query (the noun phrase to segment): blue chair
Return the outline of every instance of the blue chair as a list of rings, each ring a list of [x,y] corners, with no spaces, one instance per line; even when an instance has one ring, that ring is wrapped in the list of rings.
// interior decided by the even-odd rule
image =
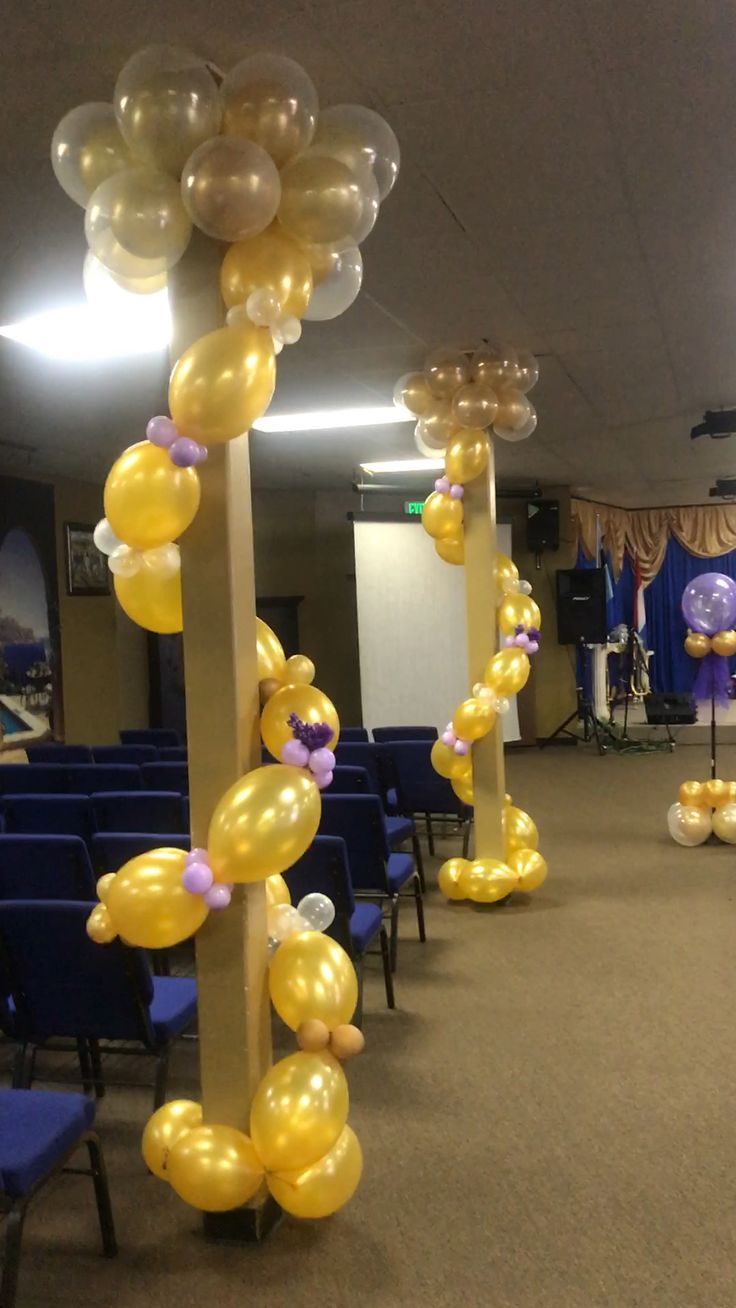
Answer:
[[[85,764],[71,765],[65,769],[68,777],[67,791],[90,795],[96,792],[104,792],[142,789],[141,769],[137,766],[126,764],[94,764]]]
[[[40,745],[29,745],[26,752],[30,763],[79,763],[92,762],[92,752],[89,746],[50,742]]]
[[[356,776],[359,771],[367,776],[369,792],[380,796],[387,808],[388,781],[386,749],[371,743],[358,742],[343,744],[342,738],[335,751],[337,761],[332,783],[328,790],[335,793],[364,793]],[[395,852],[407,841],[411,841],[414,855],[423,889],[426,889],[422,852],[413,821],[411,817],[390,812],[384,817],[390,851]]]
[[[154,762],[145,764],[141,768],[143,784],[146,788],[159,791],[174,791],[181,795],[189,795],[188,767],[187,763],[167,762]]]
[[[188,759],[188,750],[186,746],[165,746],[158,748],[158,761],[165,762],[176,762],[187,763]]]
[[[69,792],[68,767],[60,763],[34,763],[24,764],[0,764],[0,795],[38,793],[45,794]]]
[[[369,743],[369,734],[367,728],[363,727],[345,727],[341,726],[340,733],[340,740],[346,743],[354,743],[358,742]]]
[[[62,899],[88,901],[96,897],[95,880],[87,846],[80,837],[74,835],[0,834],[0,900]]]
[[[322,811],[319,834],[340,836],[346,843],[352,888],[359,898],[377,899],[390,913],[390,949],[392,971],[396,968],[398,941],[398,918],[401,899],[408,893],[414,896],[420,942],[426,939],[421,879],[410,853],[390,852],[381,801],[376,795],[331,795],[325,792],[322,796]]]
[[[135,766],[140,766],[144,763],[158,761],[158,750],[152,745],[129,745],[118,745],[96,746],[92,747],[93,761],[98,764],[131,764]]]
[[[104,1254],[107,1258],[117,1255],[117,1245],[104,1160],[99,1139],[94,1130],[95,1106],[93,1101],[80,1094],[0,1088],[0,1211],[6,1215],[5,1253],[0,1290],[0,1305],[4,1308],[14,1308],[18,1282],[23,1228],[29,1205],[48,1182],[64,1171],[90,1176],[93,1181]],[[66,1168],[67,1161],[83,1146],[87,1146],[89,1169]]]
[[[362,767],[368,772],[373,793],[386,799],[387,779],[385,764],[385,755],[383,746],[370,742],[344,742],[340,740],[334,750],[337,766]]]
[[[105,832],[94,835],[92,839],[92,860],[98,876],[108,872],[116,872],[129,860],[150,850],[164,847],[181,849],[187,851],[191,848],[191,840],[189,834],[175,833],[161,833]]]
[[[119,1054],[148,1054],[156,1059],[153,1110],[165,1102],[169,1058],[173,1042],[189,1026],[197,1010],[196,981],[187,977],[152,976],[145,950],[125,946],[119,939],[101,947],[88,937],[85,924],[94,903],[27,900],[0,902],[0,964],[14,1007],[14,1038],[18,1045],[14,1076],[15,1088],[29,1085],[33,1075],[36,1051],[52,1039],[74,1038],[79,1053],[85,1090],[102,1089],[101,1073],[89,1050]],[[99,1041],[134,1042],[137,1048],[103,1045]]]
[[[326,789],[328,793],[343,794],[367,794],[374,793],[368,772],[365,768],[350,766],[336,765],[333,771],[333,780]]]
[[[473,809],[465,805],[455,794],[449,781],[435,772],[431,762],[431,742],[419,741],[398,741],[385,748],[389,750],[396,781],[397,802],[401,813],[408,816],[422,813],[425,819],[430,854],[435,855],[433,818],[451,819],[463,832],[463,856],[467,858]]]
[[[91,799],[97,832],[144,832],[148,833],[167,832],[185,832],[181,797],[177,792],[140,790],[142,791],[105,792],[92,794]]]
[[[438,730],[432,726],[390,726],[373,728],[373,738],[375,742],[382,743],[410,740],[428,740],[433,741],[438,738]]]
[[[148,728],[144,729],[126,729],[119,732],[121,745],[151,745],[158,749],[162,747],[181,745],[181,740],[177,731],[166,728]]]
[[[88,844],[96,828],[90,798],[85,795],[6,795],[0,801],[6,832],[34,834],[67,835],[78,836]]]

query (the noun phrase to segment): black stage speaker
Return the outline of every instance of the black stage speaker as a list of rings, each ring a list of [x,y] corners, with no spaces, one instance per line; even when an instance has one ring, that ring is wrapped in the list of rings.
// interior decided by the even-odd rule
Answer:
[[[540,554],[545,549],[557,550],[559,546],[559,500],[539,500],[527,502],[527,549],[534,554]]]
[[[565,645],[583,641],[588,644],[604,644],[607,637],[606,604],[606,593],[604,569],[559,569],[556,574],[557,603],[556,608],[558,643]]]
[[[697,720],[697,711],[694,696],[689,692],[652,692],[644,698],[647,722],[652,725],[694,724]]]

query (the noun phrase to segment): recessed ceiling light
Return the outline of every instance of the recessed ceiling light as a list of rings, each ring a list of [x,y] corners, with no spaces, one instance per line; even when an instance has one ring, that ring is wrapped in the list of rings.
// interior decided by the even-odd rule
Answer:
[[[0,335],[24,345],[47,357],[68,362],[80,362],[163,351],[171,339],[171,324],[167,291],[163,291],[144,296],[125,296],[130,304],[100,307],[86,304],[46,311],[9,325],[0,326]]]
[[[416,422],[416,417],[405,408],[393,405],[352,407],[338,409],[309,411],[279,415],[267,415],[254,422],[253,429],[263,432],[291,432],[317,430],[341,429],[369,426],[381,426],[410,421]]]
[[[424,457],[413,459],[403,459],[366,462],[359,464],[362,471],[374,473],[407,473],[436,471],[444,468],[444,460],[440,458],[434,459]]]

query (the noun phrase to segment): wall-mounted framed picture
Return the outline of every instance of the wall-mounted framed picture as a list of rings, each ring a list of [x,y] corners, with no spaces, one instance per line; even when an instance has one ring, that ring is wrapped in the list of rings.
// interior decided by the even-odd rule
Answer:
[[[64,525],[65,533],[67,592],[68,596],[95,596],[108,595],[110,591],[109,571],[106,557],[97,549],[93,539],[94,525],[66,522]]]

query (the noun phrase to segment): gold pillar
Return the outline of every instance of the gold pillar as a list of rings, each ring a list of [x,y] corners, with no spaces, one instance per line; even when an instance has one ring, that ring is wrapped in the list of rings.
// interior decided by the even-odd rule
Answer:
[[[464,496],[464,529],[466,612],[469,688],[481,679],[488,660],[498,648],[495,583],[496,523],[495,474],[493,444],[491,439],[489,461],[485,473],[466,484]],[[472,746],[474,805],[474,851],[476,857],[504,859],[502,820],[505,780],[502,721],[498,718],[491,732]]]
[[[184,645],[192,846],[206,846],[209,820],[218,799],[241,775],[260,762],[253,543],[248,438],[244,435],[222,446],[210,447],[209,458],[199,469],[203,493],[199,513],[181,541],[184,624]],[[266,889],[262,883],[235,888],[231,905],[225,912],[212,912],[196,937],[201,1087],[205,1122],[226,1124],[247,1131],[251,1097],[271,1061],[270,1016],[267,979]],[[170,295],[173,323],[172,362],[194,339],[223,324],[223,308],[219,292],[220,247],[196,233],[188,250],[171,275]]]

